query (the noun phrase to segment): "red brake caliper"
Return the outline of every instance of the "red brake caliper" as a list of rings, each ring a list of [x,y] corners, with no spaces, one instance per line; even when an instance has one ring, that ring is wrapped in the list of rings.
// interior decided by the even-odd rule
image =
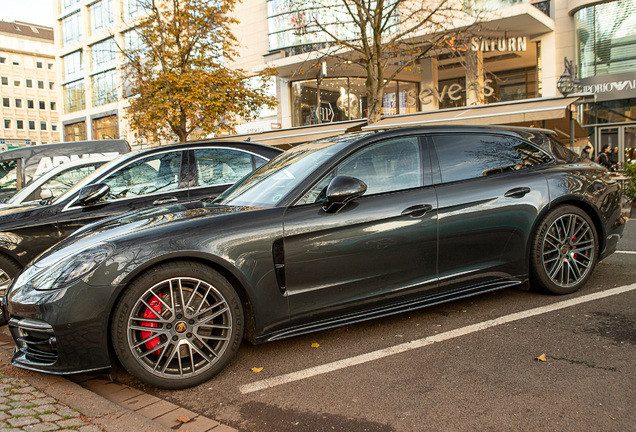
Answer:
[[[161,314],[161,304],[158,298],[153,296],[150,300],[149,303],[152,309],[146,308],[142,316],[143,318],[154,319],[159,319],[159,314]],[[145,343],[146,348],[150,350],[154,349],[160,342],[159,337],[155,337]],[[157,323],[153,322],[142,321],[140,326],[157,328]],[[146,331],[140,331],[142,340],[147,338],[151,336],[154,332]],[[156,354],[160,354],[161,350],[160,349],[156,351]],[[161,294],[158,295],[161,297]]]
[[[577,259],[578,255],[579,254],[574,254],[573,258],[576,259]],[[572,240],[573,241],[577,240],[576,239],[576,236],[574,236]],[[576,249],[576,246],[574,246],[574,249]]]

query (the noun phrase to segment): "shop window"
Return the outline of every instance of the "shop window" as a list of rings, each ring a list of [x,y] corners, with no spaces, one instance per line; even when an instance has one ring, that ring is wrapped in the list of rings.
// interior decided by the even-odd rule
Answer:
[[[108,139],[114,139],[118,136],[117,127],[117,116],[108,116],[92,120],[93,132],[93,139],[97,140]]]
[[[64,129],[65,141],[79,141],[86,140],[86,127],[85,122],[79,122],[74,124],[64,125]]]
[[[516,100],[533,98],[537,97],[537,79],[536,66],[530,68],[520,69],[508,71],[498,72],[494,74],[486,73],[486,78],[490,80],[489,85],[493,90],[492,95],[486,98],[487,103],[491,103]]]
[[[466,106],[466,81],[465,77],[455,79],[443,80],[438,81],[439,109],[443,109]]]

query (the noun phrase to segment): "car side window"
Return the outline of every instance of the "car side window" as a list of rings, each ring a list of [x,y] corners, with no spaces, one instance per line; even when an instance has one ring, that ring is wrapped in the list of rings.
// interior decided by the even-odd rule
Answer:
[[[194,149],[197,170],[199,186],[234,183],[252,171],[252,159],[250,154],[239,150],[218,148]]]
[[[63,172],[50,179],[41,185],[39,189],[36,193],[37,196],[33,197],[34,200],[42,199],[39,195],[41,191],[47,189],[51,191],[53,197],[61,196],[65,192],[84,178],[93,173],[99,166],[103,165],[103,162],[99,162],[85,166],[73,168]]]
[[[7,160],[0,162],[0,191],[3,192],[11,191],[15,191],[17,186],[17,160]]]
[[[499,148],[498,154],[501,165],[503,171],[514,171],[539,165],[549,162],[551,159],[547,154],[536,147],[523,141],[509,137],[502,137],[498,144]]]
[[[112,174],[103,181],[111,188],[108,196],[104,199],[109,200],[141,196],[156,193],[166,192],[178,189],[180,176],[181,158],[181,151],[177,152],[171,152],[152,155],[129,164]]]
[[[325,201],[326,197],[326,189],[333,177],[338,176],[350,176],[363,181],[367,186],[367,191],[364,195],[371,195],[409,189],[423,186],[422,162],[421,149],[418,137],[404,137],[402,138],[395,138],[368,146],[357,152],[345,160],[315,186],[300,200],[298,204],[308,204]]]

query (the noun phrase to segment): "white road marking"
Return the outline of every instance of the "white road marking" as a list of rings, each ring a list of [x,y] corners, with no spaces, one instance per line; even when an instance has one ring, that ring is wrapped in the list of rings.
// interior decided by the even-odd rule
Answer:
[[[439,334],[401,344],[387,348],[326,364],[244,385],[239,387],[239,391],[243,394],[250,393],[288,383],[327,373],[387,357],[458,337],[522,319],[555,311],[588,302],[636,290],[636,283],[634,284],[615,288],[559,302],[549,305],[519,312],[497,318]]]
[[[615,251],[615,253],[630,254],[636,254],[636,251]]]

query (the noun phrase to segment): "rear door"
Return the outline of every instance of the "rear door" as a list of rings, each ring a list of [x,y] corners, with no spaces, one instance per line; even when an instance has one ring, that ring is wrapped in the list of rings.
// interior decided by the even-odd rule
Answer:
[[[368,308],[377,303],[395,301],[435,291],[437,287],[437,200],[430,173],[430,163],[427,147],[417,135],[383,140],[361,149],[346,159],[308,191],[298,205],[288,208],[284,220],[284,248],[286,285],[293,324],[329,318],[333,316]],[[337,213],[326,213],[322,208],[327,185],[335,175],[351,176],[364,181],[368,188],[363,196],[349,203]]]
[[[187,156],[183,150],[173,151],[154,153],[148,156],[132,160],[125,165],[106,174],[100,179],[95,179],[96,183],[106,183],[110,188],[109,194],[99,202],[88,206],[82,206],[76,203],[76,199],[72,199],[60,212],[58,223],[61,238],[65,238],[78,228],[96,220],[134,210],[167,204],[182,203],[189,200],[187,183],[184,178],[184,174],[187,170]]]
[[[514,279],[523,279],[527,274],[526,254],[532,228],[538,213],[549,201],[547,182],[543,174],[536,168],[552,160],[546,153],[526,142],[513,137],[491,134],[446,134],[433,136],[440,169],[440,184],[436,186],[439,206],[439,267],[440,289],[445,290],[480,285],[484,286]]]

